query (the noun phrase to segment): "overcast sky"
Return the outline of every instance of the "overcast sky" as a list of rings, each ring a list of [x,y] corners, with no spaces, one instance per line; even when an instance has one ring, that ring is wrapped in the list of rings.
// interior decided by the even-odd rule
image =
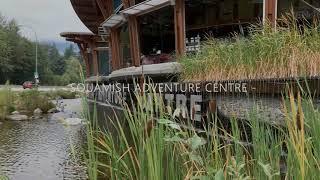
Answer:
[[[64,39],[59,36],[59,33],[66,31],[88,32],[89,31],[82,23],[77,16],[72,7],[70,0],[0,0],[0,13],[8,18],[15,18],[18,22],[18,24],[32,26],[36,31],[41,42],[42,41],[63,41]],[[22,28],[21,31],[24,35],[31,39],[34,39],[34,34],[33,36],[32,31],[26,28]]]

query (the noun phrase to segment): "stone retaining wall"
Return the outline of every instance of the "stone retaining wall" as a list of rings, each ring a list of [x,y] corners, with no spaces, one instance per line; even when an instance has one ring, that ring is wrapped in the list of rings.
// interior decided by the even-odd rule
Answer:
[[[248,119],[249,113],[256,113],[258,118],[265,121],[278,124],[283,123],[285,115],[284,114],[282,105],[282,101],[280,97],[257,97],[235,96],[225,96],[221,95],[216,97],[217,106],[219,111],[224,115],[229,118]]]

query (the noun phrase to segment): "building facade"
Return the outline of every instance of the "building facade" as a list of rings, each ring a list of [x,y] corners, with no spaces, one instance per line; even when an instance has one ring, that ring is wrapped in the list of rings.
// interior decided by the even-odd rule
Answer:
[[[287,13],[293,11],[297,17],[311,19],[318,14],[313,7],[320,7],[320,2],[315,0],[200,0],[71,0],[74,9],[81,21],[87,26],[91,33],[87,33],[65,32],[60,35],[77,44],[79,48],[86,65],[86,71],[87,77],[95,81],[97,77],[115,78],[119,78],[120,76],[149,74],[153,72],[166,74],[175,73],[179,71],[177,59],[187,53],[193,53],[201,50],[201,42],[211,37],[218,38],[228,37],[233,32],[240,33],[246,35],[249,24],[264,23],[269,22],[272,27],[275,27],[278,18]]]

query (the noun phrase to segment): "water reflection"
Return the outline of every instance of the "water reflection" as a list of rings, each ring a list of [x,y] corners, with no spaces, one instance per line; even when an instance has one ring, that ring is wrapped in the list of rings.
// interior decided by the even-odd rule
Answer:
[[[86,171],[81,152],[84,140],[83,131],[81,126],[64,127],[57,119],[47,118],[43,120],[39,120],[18,122],[13,122],[5,121],[0,126],[0,172],[14,180],[39,180],[80,179],[86,179]]]

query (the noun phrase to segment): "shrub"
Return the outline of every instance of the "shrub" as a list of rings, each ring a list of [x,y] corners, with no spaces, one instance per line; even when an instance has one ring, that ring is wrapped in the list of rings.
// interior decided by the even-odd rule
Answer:
[[[39,91],[35,90],[32,90],[28,91],[24,91],[20,93],[19,94],[17,100],[17,109],[21,110],[25,110],[29,112],[29,113],[33,113],[34,110],[38,108],[39,108],[44,112],[46,112],[51,109],[55,107],[53,103],[49,99],[46,95],[40,93]]]
[[[65,90],[59,90],[55,92],[56,96],[58,96],[64,99],[75,99],[76,97],[76,92],[73,92]]]
[[[44,93],[45,95],[51,99],[55,99],[59,98],[66,99],[75,99],[77,94],[78,93],[66,90],[55,90],[57,91],[52,91]]]

